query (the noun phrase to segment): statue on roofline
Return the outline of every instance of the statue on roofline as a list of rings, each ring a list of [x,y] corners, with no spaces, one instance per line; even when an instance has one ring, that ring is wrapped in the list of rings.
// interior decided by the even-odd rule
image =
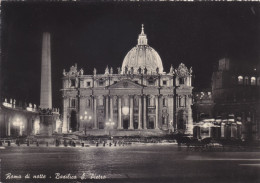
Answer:
[[[94,77],[95,76],[97,72],[96,68],[94,68],[93,73]]]

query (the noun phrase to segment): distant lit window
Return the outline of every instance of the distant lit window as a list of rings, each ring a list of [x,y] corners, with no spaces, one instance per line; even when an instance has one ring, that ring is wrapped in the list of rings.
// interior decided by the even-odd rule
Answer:
[[[71,99],[71,107],[74,108],[76,107],[76,100],[75,99]]]
[[[238,84],[243,84],[243,77],[242,76],[238,76]]]
[[[87,82],[87,87],[90,87],[91,86],[91,82]]]
[[[255,77],[251,77],[251,85],[256,85],[256,78]]]
[[[258,77],[257,80],[257,85],[260,86],[260,77]]]
[[[167,81],[165,79],[163,82],[164,87],[165,86],[167,85]]]
[[[184,78],[179,78],[179,84],[184,84]]]
[[[249,79],[246,75],[245,80],[245,85],[248,85],[249,83]]]

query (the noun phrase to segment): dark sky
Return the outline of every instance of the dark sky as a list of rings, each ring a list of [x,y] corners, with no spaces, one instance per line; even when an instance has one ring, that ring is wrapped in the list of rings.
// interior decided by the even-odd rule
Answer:
[[[51,32],[52,56],[53,106],[61,107],[61,80],[63,67],[68,71],[69,67],[75,63],[84,69],[85,74],[92,74],[93,68],[97,68],[98,73],[104,73],[105,66],[119,67],[128,51],[137,44],[137,38],[143,22],[148,39],[148,43],[160,54],[164,66],[164,70],[168,72],[171,64],[176,68],[181,62],[185,63],[188,67],[192,66],[195,75],[194,86],[201,88],[210,87],[211,73],[219,58],[227,56],[236,64],[257,64],[260,59],[260,14],[259,3],[186,3],[182,2],[168,3],[77,3],[46,3],[2,2],[2,88],[3,96],[34,103],[39,105],[40,97],[40,73],[42,32],[47,31]]]

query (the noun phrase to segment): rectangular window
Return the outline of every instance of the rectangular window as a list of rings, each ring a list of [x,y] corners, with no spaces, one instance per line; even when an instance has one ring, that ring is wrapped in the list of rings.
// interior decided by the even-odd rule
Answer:
[[[118,81],[114,81],[114,84],[118,83],[116,82]]]
[[[91,82],[87,82],[87,87],[90,87],[91,86]]]
[[[148,81],[149,85],[154,85],[154,81],[152,80],[150,80]]]
[[[166,98],[163,98],[163,105],[165,108],[166,104]]]
[[[76,107],[76,100],[75,99],[71,99],[71,107],[74,108]]]
[[[72,79],[71,82],[71,87],[75,87],[75,79]]]
[[[104,82],[103,81],[99,81],[99,86],[103,86],[104,84]]]
[[[164,87],[165,86],[167,85],[167,81],[165,79],[163,82]]]
[[[138,81],[133,81],[137,84],[138,84]]]
[[[184,78],[179,78],[179,84],[184,84]]]

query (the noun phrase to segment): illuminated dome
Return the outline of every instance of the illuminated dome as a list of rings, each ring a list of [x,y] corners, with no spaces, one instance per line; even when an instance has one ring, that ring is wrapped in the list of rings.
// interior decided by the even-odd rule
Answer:
[[[146,67],[148,75],[152,72],[153,73],[155,73],[157,68],[159,69],[159,73],[163,73],[163,67],[161,59],[159,55],[153,48],[148,45],[148,41],[146,35],[144,32],[143,24],[141,34],[139,34],[138,40],[138,44],[128,52],[124,59],[122,66],[122,73],[124,73],[126,67],[130,70],[132,66],[134,70],[134,73],[138,73],[138,69],[141,68],[143,72]]]

